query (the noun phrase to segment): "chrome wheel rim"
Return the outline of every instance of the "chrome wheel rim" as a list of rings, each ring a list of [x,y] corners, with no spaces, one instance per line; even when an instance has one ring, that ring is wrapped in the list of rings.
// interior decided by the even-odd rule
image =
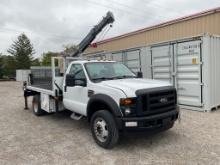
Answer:
[[[109,133],[107,124],[104,119],[100,118],[96,118],[98,119],[95,119],[94,124],[94,129],[95,135],[100,142],[105,142],[107,140],[108,136]]]

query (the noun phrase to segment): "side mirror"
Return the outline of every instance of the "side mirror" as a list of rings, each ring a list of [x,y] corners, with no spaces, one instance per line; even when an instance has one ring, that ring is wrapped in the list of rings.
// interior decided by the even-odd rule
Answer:
[[[87,83],[86,85],[86,79],[85,78],[83,79],[75,79],[75,86],[79,86],[86,87]]]
[[[70,86],[71,87],[75,86],[75,79],[74,81],[75,76],[71,74],[67,74],[66,76],[66,80],[65,83],[66,81],[66,86]]]
[[[139,71],[137,73],[137,78],[143,78],[143,73]]]
[[[76,79],[74,75],[70,74],[67,74],[66,77],[66,86],[72,87],[75,86],[81,86],[85,87],[87,84],[86,83],[86,79],[84,78],[80,79]]]

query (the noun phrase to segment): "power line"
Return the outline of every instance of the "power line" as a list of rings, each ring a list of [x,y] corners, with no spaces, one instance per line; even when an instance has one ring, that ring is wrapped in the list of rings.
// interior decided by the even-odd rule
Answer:
[[[154,0],[153,3],[146,2],[145,0],[143,1],[148,7],[149,5],[155,8],[156,7],[157,8],[164,9],[167,11],[165,12],[170,12],[171,13],[172,12],[180,14],[184,14],[184,12],[178,10],[177,12],[176,8],[172,8],[165,6],[163,6],[157,3],[156,4]]]
[[[117,2],[113,0],[112,1],[110,0],[106,1],[109,2],[110,1],[121,6],[129,9],[133,11],[134,9],[134,12],[138,12],[142,14],[144,13],[151,14],[153,14],[149,11],[141,9],[143,8],[138,8],[134,7],[121,3]],[[159,17],[164,15],[158,15],[155,17]],[[148,14],[147,17],[149,17]],[[156,16],[151,16],[154,17]],[[145,16],[146,18],[146,15]]]
[[[118,10],[119,11],[128,12],[126,13],[131,13],[131,14],[139,16],[138,18],[140,18],[146,20],[146,17],[149,17],[155,20],[159,20],[154,16],[150,15],[144,15],[142,12],[140,13],[136,11],[132,10],[128,10],[121,8],[117,8],[112,6],[106,5],[102,3],[94,2],[96,1],[86,0],[86,2],[89,2],[91,4],[96,5],[107,8],[109,9],[109,8]]]

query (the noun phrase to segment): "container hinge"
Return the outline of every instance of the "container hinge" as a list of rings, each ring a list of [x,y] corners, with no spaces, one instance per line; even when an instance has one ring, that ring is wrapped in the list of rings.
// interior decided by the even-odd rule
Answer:
[[[176,72],[172,72],[172,76],[176,76]]]
[[[205,63],[202,61],[200,61],[200,65],[203,65]]]

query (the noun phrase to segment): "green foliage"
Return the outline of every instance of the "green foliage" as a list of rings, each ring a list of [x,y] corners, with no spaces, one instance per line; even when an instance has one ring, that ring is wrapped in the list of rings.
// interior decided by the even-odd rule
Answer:
[[[31,65],[31,62],[33,58],[32,55],[34,54],[34,50],[33,46],[30,41],[28,37],[23,33],[20,35],[19,35],[17,40],[13,42],[13,43],[7,51],[9,53],[13,56],[15,57],[16,63],[16,68],[19,69],[29,69]]]
[[[7,77],[15,77],[16,71],[16,62],[14,57],[12,56],[1,55],[0,58],[1,71],[2,77],[0,77],[0,78]]]
[[[41,65],[39,59],[37,58],[31,61],[31,66],[40,66]]]
[[[0,55],[0,79],[4,78],[3,77],[3,58],[1,54]]]
[[[55,57],[60,55],[60,53],[56,52],[50,52],[50,51],[46,53],[43,53],[43,57],[41,63],[42,66],[51,66],[51,57]]]
[[[77,48],[77,46],[75,45],[70,44],[62,46],[64,47],[64,53],[69,55],[75,52]]]
[[[61,55],[61,53],[59,52],[53,52],[49,51],[45,53],[43,53],[41,63],[42,66],[51,66],[51,57],[56,57]],[[69,55],[73,53],[76,49],[76,46],[74,45],[70,45],[70,44],[68,45],[64,45],[64,49],[63,51],[64,53]]]

